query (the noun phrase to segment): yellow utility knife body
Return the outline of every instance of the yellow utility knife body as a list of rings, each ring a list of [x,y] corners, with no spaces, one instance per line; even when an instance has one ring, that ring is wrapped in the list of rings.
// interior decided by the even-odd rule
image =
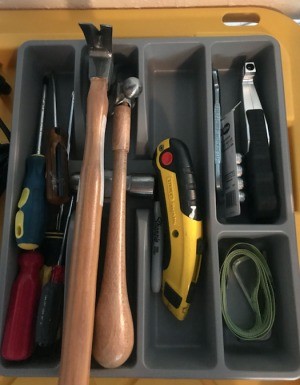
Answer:
[[[163,301],[176,318],[180,320],[184,319],[189,309],[199,274],[202,256],[202,222],[200,221],[199,206],[195,182],[190,155],[188,149],[184,143],[177,139],[171,138],[165,140],[158,145],[154,155],[154,165],[158,175],[160,200],[161,202],[164,226],[164,251],[163,260],[162,293]]]

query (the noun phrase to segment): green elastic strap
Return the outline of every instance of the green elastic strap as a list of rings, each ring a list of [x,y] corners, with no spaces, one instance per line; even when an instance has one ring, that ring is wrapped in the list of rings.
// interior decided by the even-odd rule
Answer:
[[[265,258],[261,252],[253,245],[246,243],[237,243],[230,248],[220,269],[221,300],[222,312],[225,322],[230,331],[242,340],[260,340],[266,338],[271,331],[275,317],[275,300],[271,273]],[[253,326],[249,329],[245,330],[236,325],[231,318],[228,312],[227,301],[227,289],[228,277],[233,272],[245,296],[255,315],[255,321]],[[257,273],[257,279],[253,290],[250,294],[246,289],[241,278],[234,269],[236,263],[245,261],[250,259],[255,265]],[[264,296],[264,301],[259,301],[259,294]],[[263,306],[260,306],[260,302],[263,302]]]

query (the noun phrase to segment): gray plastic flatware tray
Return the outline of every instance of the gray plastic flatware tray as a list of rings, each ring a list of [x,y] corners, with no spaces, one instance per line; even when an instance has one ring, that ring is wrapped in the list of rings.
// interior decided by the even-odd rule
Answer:
[[[162,303],[161,294],[152,294],[150,286],[151,249],[153,200],[128,197],[127,212],[127,272],[128,288],[135,329],[135,342],[132,355],[124,365],[117,369],[103,369],[93,360],[91,377],[159,377],[182,378],[296,378],[300,376],[299,279],[297,250],[292,198],[291,176],[280,52],[279,44],[269,36],[245,37],[114,39],[115,63],[129,64],[133,76],[138,76],[143,84],[143,91],[133,112],[128,173],[153,173],[152,155],[159,142],[168,137],[175,137],[184,141],[189,148],[195,169],[204,221],[205,252],[194,299],[186,320],[182,322],[177,321]],[[75,90],[75,108],[70,167],[70,173],[79,171],[83,154],[85,133],[86,98],[88,90],[88,66],[85,42],[75,41],[30,41],[22,45],[18,52],[6,205],[0,265],[0,330],[3,331],[11,287],[17,272],[17,248],[14,236],[14,219],[25,170],[25,160],[34,148],[38,123],[43,75],[54,71],[57,81],[58,120],[61,127],[67,127],[71,91]],[[213,117],[212,69],[218,69],[220,76],[222,113],[226,113],[240,101],[240,93],[242,70],[245,61],[254,61],[257,69],[257,87],[269,126],[271,153],[280,205],[280,209],[275,221],[268,224],[251,223],[246,215],[226,221],[220,217],[215,191]],[[265,252],[273,276],[276,301],[276,318],[270,338],[265,341],[247,342],[239,340],[228,331],[222,320],[220,296],[219,268],[230,245],[241,240],[252,242]],[[21,363],[8,362],[2,359],[0,363],[0,374],[7,376],[58,376],[60,354],[59,350],[50,355],[43,356],[36,351],[30,359]],[[105,169],[112,169],[111,135],[111,119],[109,119],[105,138]],[[101,242],[100,262],[103,258],[109,206],[107,201],[104,208]],[[47,112],[45,127],[52,127],[51,113]]]

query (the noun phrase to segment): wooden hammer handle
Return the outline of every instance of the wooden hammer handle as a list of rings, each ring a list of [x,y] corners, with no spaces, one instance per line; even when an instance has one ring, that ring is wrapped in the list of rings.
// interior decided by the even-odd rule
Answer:
[[[103,78],[92,78],[87,101],[87,121],[85,149],[78,190],[77,205],[75,220],[75,226],[70,265],[69,278],[67,285],[67,296],[66,309],[63,328],[61,363],[59,385],[87,385],[89,380],[95,308],[96,285],[103,200],[103,194],[104,166],[103,162],[104,152],[104,138],[108,108],[107,89],[107,80]]]
[[[115,107],[115,111],[113,123],[113,141],[114,160],[112,194],[111,198],[109,222],[107,244],[103,276],[99,299],[96,307],[93,354],[98,363],[107,368],[114,368],[123,364],[128,358],[132,351],[134,340],[134,334],[132,317],[128,299],[126,279],[126,256],[125,233],[126,209],[126,186],[127,164],[127,154],[129,150],[130,136],[130,128],[131,108],[126,104]]]

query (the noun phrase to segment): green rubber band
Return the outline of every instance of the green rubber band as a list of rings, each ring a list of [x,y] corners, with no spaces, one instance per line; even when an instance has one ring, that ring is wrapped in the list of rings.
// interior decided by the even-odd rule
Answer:
[[[243,340],[258,340],[266,338],[270,333],[274,323],[275,315],[275,300],[271,272],[264,256],[255,246],[247,243],[237,243],[230,248],[221,267],[220,272],[221,302],[222,312],[225,323],[231,332],[239,338]],[[235,272],[235,276],[245,296],[255,315],[255,321],[251,329],[245,330],[236,325],[231,318],[228,312],[227,303],[227,286],[229,274],[233,271],[235,264],[247,260],[251,260],[255,265],[257,273],[257,278],[254,289],[251,293],[247,292],[240,276]],[[261,308],[258,298],[259,291],[264,297],[264,306]]]

